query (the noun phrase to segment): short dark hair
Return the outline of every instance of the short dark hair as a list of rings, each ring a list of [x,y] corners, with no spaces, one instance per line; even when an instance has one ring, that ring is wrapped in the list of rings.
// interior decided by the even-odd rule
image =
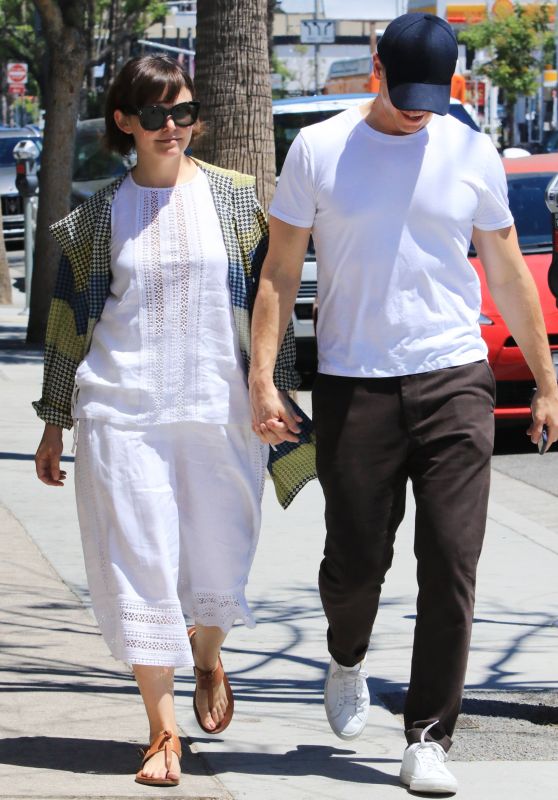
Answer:
[[[108,91],[105,109],[105,143],[108,148],[123,155],[128,155],[134,148],[134,140],[132,134],[127,134],[118,128],[114,119],[114,111],[119,110],[125,113],[130,113],[143,106],[159,101],[172,102],[183,88],[187,88],[195,100],[195,91],[192,79],[182,66],[174,59],[166,55],[146,55],[131,59],[124,65],[113,81]],[[204,125],[198,121],[193,125],[192,139],[200,135]]]

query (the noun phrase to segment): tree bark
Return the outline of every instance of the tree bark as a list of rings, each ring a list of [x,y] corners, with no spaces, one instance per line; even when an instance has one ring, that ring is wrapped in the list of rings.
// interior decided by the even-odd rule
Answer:
[[[27,342],[31,344],[42,344],[45,338],[47,318],[56,277],[60,252],[58,246],[49,232],[49,226],[69,213],[74,146],[74,136],[87,55],[84,37],[84,4],[76,0],[71,10],[66,2],[63,19],[58,4],[47,0],[40,0],[40,10],[49,50],[49,69],[43,149],[41,160],[40,183],[34,263]],[[47,6],[46,13],[43,9],[43,4]]]
[[[2,232],[3,228],[2,212],[0,207],[0,305],[8,305],[12,303],[12,291],[10,274],[4,239]]]
[[[268,0],[205,0],[198,4],[197,17],[196,74],[196,92],[202,104],[200,117],[207,123],[207,132],[195,143],[194,153],[201,158],[219,166],[255,175],[258,196],[265,209],[271,200],[275,186],[275,162],[267,29],[268,15]]]

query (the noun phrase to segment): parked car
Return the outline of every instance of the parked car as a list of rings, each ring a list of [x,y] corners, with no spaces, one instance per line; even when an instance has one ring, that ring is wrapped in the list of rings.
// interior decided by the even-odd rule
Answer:
[[[35,127],[28,126],[20,128],[0,128],[0,191],[3,222],[3,233],[5,242],[23,242],[24,234],[23,199],[19,194],[15,186],[16,170],[15,161],[12,154],[15,145],[23,139],[29,139],[36,143],[40,151],[42,147],[42,139]]]
[[[72,184],[71,208],[78,205],[112,180],[126,172],[133,163],[134,159],[124,158],[104,147],[103,140],[105,125],[103,118],[78,121],[76,132]]]
[[[543,132],[542,141],[540,142],[529,142],[526,146],[532,155],[533,154],[552,153],[558,151],[558,130],[549,130]]]
[[[374,94],[358,93],[354,94],[325,95],[282,99],[273,102],[273,108],[276,154],[276,174],[279,175],[289,148],[301,128],[327,119],[355,105],[360,105],[375,96]],[[298,365],[304,371],[311,370],[315,367],[317,353],[312,311],[315,301],[317,286],[317,271],[314,250],[311,241],[303,268],[300,288],[297,296],[293,317]],[[450,100],[450,113],[458,119],[478,131],[478,127],[463,105],[454,98]]]
[[[325,120],[338,113],[356,105],[361,105],[377,95],[364,93],[353,94],[323,95],[282,99],[273,101],[273,110],[276,152],[276,175],[280,174],[288,149],[301,128]],[[449,111],[451,115],[478,131],[478,126],[463,105],[456,98],[451,98]]]
[[[503,159],[508,185],[510,207],[515,220],[521,251],[538,288],[548,336],[549,345],[558,377],[558,310],[555,299],[548,287],[548,270],[551,262],[552,244],[552,219],[545,203],[545,188],[558,171],[558,153],[534,155],[519,158]],[[509,332],[488,290],[484,273],[478,259],[474,256],[470,259],[478,274],[481,284],[482,298],[480,323],[483,337],[489,348],[488,359],[494,371],[497,384],[496,421],[517,421],[530,418],[530,399],[534,384],[533,377],[515,341]]]

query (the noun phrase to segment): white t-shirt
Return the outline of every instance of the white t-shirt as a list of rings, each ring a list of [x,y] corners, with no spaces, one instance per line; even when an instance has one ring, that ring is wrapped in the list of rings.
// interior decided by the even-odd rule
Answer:
[[[358,377],[380,377],[412,374],[484,360],[487,352],[478,323],[481,297],[478,277],[467,257],[473,226],[485,231],[508,227],[514,223],[508,207],[506,179],[499,155],[487,135],[478,133],[450,116],[434,116],[428,126],[415,134],[398,136],[379,133],[365,122],[356,106],[330,119],[303,129],[290,147],[269,214],[292,225],[312,228],[317,264],[319,308],[317,335],[320,373]]]
[[[194,421],[222,424],[248,424],[250,419],[247,384],[234,323],[228,276],[228,259],[208,180],[200,169],[192,181],[166,189],[145,188],[137,185],[130,174],[121,184],[112,203],[111,260],[112,280],[108,297],[100,319],[94,328],[91,347],[75,374],[78,391],[75,418],[96,418],[124,424],[142,424]]]

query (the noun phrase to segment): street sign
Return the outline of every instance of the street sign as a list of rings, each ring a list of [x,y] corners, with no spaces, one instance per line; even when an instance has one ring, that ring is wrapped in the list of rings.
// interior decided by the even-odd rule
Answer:
[[[8,84],[8,93],[11,95],[25,95],[25,84]]]
[[[9,62],[7,66],[7,78],[8,84],[22,85],[27,82],[28,67],[26,62]]]
[[[300,38],[301,44],[326,44],[335,42],[335,20],[310,19],[301,21],[301,27]]]

